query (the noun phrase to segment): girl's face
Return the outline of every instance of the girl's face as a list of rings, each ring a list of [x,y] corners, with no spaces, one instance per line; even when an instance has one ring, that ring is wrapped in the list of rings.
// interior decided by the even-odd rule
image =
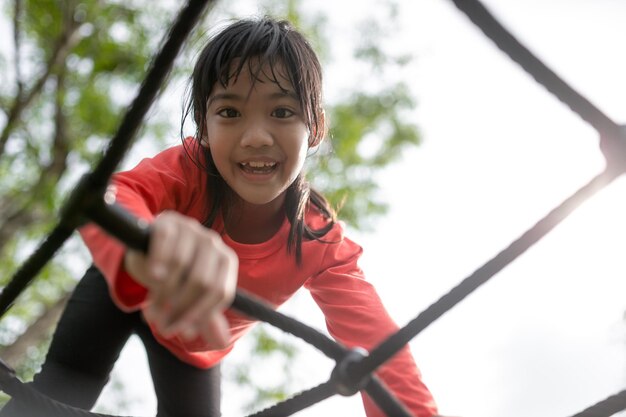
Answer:
[[[308,147],[309,132],[304,120],[299,101],[289,80],[280,75],[284,72],[281,65],[275,65],[273,73],[269,67],[264,67],[255,80],[251,75],[246,64],[238,77],[224,87],[218,82],[214,87],[208,99],[206,121],[206,144],[210,149],[216,168],[230,188],[244,201],[256,205],[261,205],[276,202],[282,204],[286,190],[301,172],[305,160]]]

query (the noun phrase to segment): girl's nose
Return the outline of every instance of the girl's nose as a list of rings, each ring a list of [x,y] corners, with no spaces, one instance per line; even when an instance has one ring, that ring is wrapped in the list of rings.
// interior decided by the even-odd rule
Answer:
[[[241,143],[241,147],[251,147],[258,148],[266,146],[271,146],[274,142],[271,132],[262,124],[252,124],[247,127],[242,136]]]

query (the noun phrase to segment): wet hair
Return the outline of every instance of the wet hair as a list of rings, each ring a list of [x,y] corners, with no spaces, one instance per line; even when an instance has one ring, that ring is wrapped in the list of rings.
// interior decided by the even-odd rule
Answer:
[[[218,172],[209,148],[202,144],[206,139],[206,119],[208,98],[217,82],[226,87],[245,70],[250,72],[254,83],[262,76],[267,76],[281,88],[286,89],[278,82],[279,75],[290,81],[302,109],[304,121],[310,133],[309,147],[315,147],[323,140],[327,133],[322,104],[322,71],[318,58],[308,41],[288,21],[265,18],[237,20],[212,38],[200,53],[192,74],[182,125],[188,116],[192,116],[196,126],[195,139],[191,145],[185,141],[188,154],[207,171],[207,185],[209,192],[209,206],[204,226],[211,227],[221,210],[224,220],[228,218],[228,209],[235,201],[233,192]],[[285,213],[291,225],[288,240],[288,250],[295,254],[297,262],[301,262],[301,247],[303,239],[321,239],[333,226],[336,220],[335,212],[323,195],[311,188],[302,171],[286,191]],[[328,220],[322,229],[312,229],[304,221],[305,212],[311,204]],[[269,68],[269,73],[262,72],[264,68]]]

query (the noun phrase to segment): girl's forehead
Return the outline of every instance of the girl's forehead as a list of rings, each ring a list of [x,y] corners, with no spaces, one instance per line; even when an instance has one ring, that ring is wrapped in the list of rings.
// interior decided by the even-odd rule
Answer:
[[[263,62],[258,58],[252,58],[242,62],[238,59],[232,61],[229,67],[228,73],[224,74],[216,84],[213,90],[221,88],[228,89],[240,86],[254,86],[258,83],[267,84],[278,87],[282,90],[293,92],[294,88],[285,67],[282,62],[278,61],[272,63],[267,61]]]

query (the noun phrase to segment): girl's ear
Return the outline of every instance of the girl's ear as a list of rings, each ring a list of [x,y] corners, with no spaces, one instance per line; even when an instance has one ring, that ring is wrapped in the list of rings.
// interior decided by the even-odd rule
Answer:
[[[310,133],[309,142],[309,148],[312,148],[318,146],[324,138],[326,131],[326,127],[325,112],[323,109],[320,114],[320,118],[318,121],[317,126],[313,126]]]
[[[203,147],[208,148],[209,148],[208,132],[207,127],[205,122],[201,135],[200,142],[200,143]]]
[[[202,126],[201,128],[196,130],[196,135],[199,135],[199,141],[202,146],[207,148],[209,147],[208,138],[208,132],[205,117],[202,117],[201,112],[195,109],[194,118],[197,127]]]

